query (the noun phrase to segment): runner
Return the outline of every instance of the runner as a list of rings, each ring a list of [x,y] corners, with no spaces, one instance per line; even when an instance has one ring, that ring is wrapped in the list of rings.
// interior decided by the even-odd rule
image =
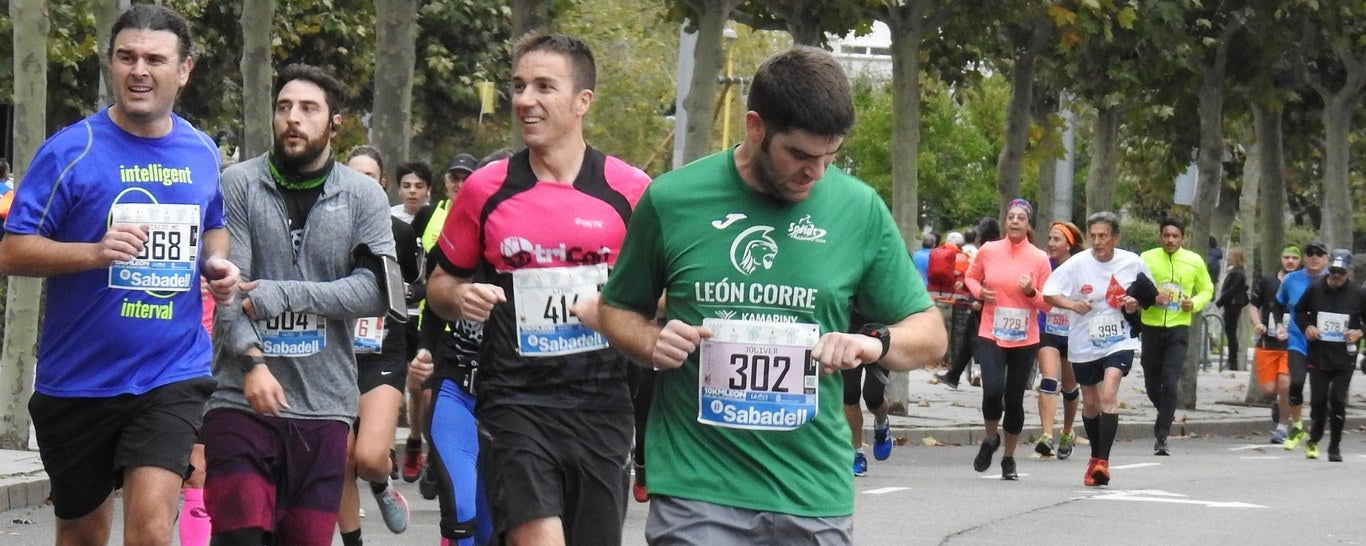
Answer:
[[[1035,452],[1044,457],[1054,456],[1055,450],[1053,435],[1058,395],[1061,391],[1064,408],[1062,430],[1056,445],[1056,457],[1060,460],[1068,459],[1073,451],[1076,439],[1073,429],[1080,393],[1073,368],[1068,359],[1068,335],[1073,316],[1070,311],[1060,308],[1050,308],[1048,312],[1042,314],[1044,322],[1038,358],[1040,381],[1038,389],[1038,408],[1041,424],[1042,434],[1035,446]],[[1047,251],[1053,270],[1083,249],[1080,229],[1070,222],[1061,221],[1053,223],[1048,232]]]
[[[887,460],[893,448],[893,442],[890,432],[889,412],[891,404],[884,396],[889,377],[887,369],[876,362],[872,362],[850,369],[842,370],[844,389],[843,393],[844,413],[850,428],[854,452],[853,475],[866,476],[868,465],[864,450],[863,413],[859,405],[860,395],[870,412],[874,414],[874,435],[873,450],[876,460]],[[851,325],[860,325],[873,322],[855,311],[850,321]],[[853,328],[850,333],[857,333],[857,328]]]
[[[295,64],[280,69],[274,88],[274,145],[271,151],[225,170],[222,178],[229,232],[233,240],[231,259],[243,268],[242,298],[218,308],[215,375],[218,385],[204,415],[204,440],[207,459],[206,504],[214,524],[214,545],[261,545],[269,533],[274,544],[331,544],[342,490],[350,425],[358,418],[358,372],[352,344],[355,320],[386,312],[382,259],[394,259],[394,245],[384,192],[372,179],[335,163],[330,142],[340,121],[341,83],[317,67]]]
[[[337,526],[345,546],[362,545],[359,494],[356,482],[358,476],[366,480],[386,525],[391,532],[402,533],[408,526],[409,508],[406,499],[390,482],[394,437],[401,405],[407,364],[405,327],[381,316],[356,319],[352,345],[356,353],[360,396],[359,417],[348,443],[348,457]],[[415,284],[419,278],[417,237],[409,225],[391,215],[390,226],[405,283]],[[358,146],[348,154],[347,165],[385,186],[382,154],[372,146]]]
[[[1039,345],[1039,330],[1036,315],[1049,309],[1040,291],[1051,272],[1046,254],[1030,242],[1032,206],[1024,199],[1014,199],[1007,207],[1004,239],[988,242],[980,248],[965,277],[967,288],[983,305],[980,325],[976,333],[974,356],[981,368],[983,393],[982,412],[985,423],[985,437],[972,465],[978,473],[990,468],[993,454],[1003,444],[999,429],[1006,431],[1001,466],[1003,480],[1018,480],[1014,453],[1024,421],[1023,400]]]
[[[1247,312],[1257,337],[1254,352],[1254,365],[1259,386],[1263,396],[1273,399],[1273,421],[1277,424],[1271,438],[1272,444],[1282,444],[1288,436],[1290,419],[1288,351],[1286,341],[1277,337],[1278,326],[1285,323],[1288,319],[1286,310],[1278,305],[1275,298],[1283,279],[1290,273],[1300,268],[1301,252],[1298,246],[1288,245],[1282,250],[1279,271],[1262,278],[1251,290]]]
[[[1160,247],[1143,252],[1141,256],[1158,288],[1156,305],[1142,311],[1141,363],[1147,396],[1157,410],[1153,431],[1155,439],[1153,450],[1156,456],[1169,456],[1167,441],[1175,415],[1180,377],[1185,361],[1192,317],[1197,316],[1213,298],[1214,288],[1204,260],[1197,254],[1183,247],[1185,240],[1185,223],[1176,218],[1166,218],[1160,224]]]
[[[1134,253],[1116,248],[1121,239],[1119,219],[1113,212],[1101,211],[1087,218],[1087,230],[1091,248],[1075,255],[1054,270],[1043,290],[1046,301],[1055,308],[1065,309],[1073,313],[1068,335],[1068,354],[1082,392],[1083,422],[1091,447],[1091,457],[1084,476],[1084,484],[1088,486],[1106,485],[1110,482],[1109,461],[1118,426],[1118,410],[1117,395],[1120,383],[1131,369],[1134,352],[1140,345],[1133,332],[1139,321],[1139,306],[1152,304],[1157,294],[1145,263]]]
[[[1327,456],[1331,462],[1342,462],[1340,447],[1350,384],[1363,326],[1366,321],[1366,289],[1350,281],[1351,251],[1347,249],[1334,249],[1328,268],[1328,275],[1312,282],[1295,307],[1295,324],[1305,324],[1304,333],[1308,343],[1308,371],[1311,389],[1311,413],[1312,425],[1305,451],[1307,459],[1319,458],[1318,446],[1328,425],[1330,437]]]
[[[1304,292],[1313,281],[1325,275],[1328,258],[1326,245],[1319,241],[1311,241],[1304,246],[1303,269],[1287,274],[1282,281],[1275,297],[1277,305],[1288,313],[1289,320],[1277,325],[1277,338],[1287,342],[1287,364],[1289,379],[1288,397],[1290,432],[1282,444],[1287,451],[1296,449],[1305,440],[1305,433],[1301,418],[1304,386],[1307,375],[1307,362],[1308,344],[1303,331],[1295,319],[1295,307]]]
[[[428,302],[440,316],[486,323],[477,381],[479,425],[490,436],[481,448],[496,533],[511,544],[619,544],[626,506],[632,422],[625,357],[568,313],[577,300],[595,295],[617,258],[630,214],[650,178],[643,172],[586,145],[582,124],[593,102],[596,73],[592,52],[578,39],[556,34],[527,36],[514,48],[513,105],[527,150],[471,174],[454,200],[439,241],[428,293]]]
[[[890,370],[908,370],[939,361],[947,348],[943,324],[921,283],[886,205],[871,188],[830,165],[855,119],[847,76],[827,51],[799,46],[767,59],[751,82],[743,143],[668,173],[642,196],[616,270],[604,288],[600,316],[607,339],[644,365],[659,368],[647,436],[650,506],[645,539],[652,543],[732,544],[749,543],[848,543],[852,541],[853,485],[848,427],[840,410],[841,378],[833,372],[880,360]],[[847,335],[851,302],[874,321]],[[666,294],[664,326],[655,320],[660,294]]]
[[[0,273],[47,278],[43,321],[29,412],[51,491],[58,544],[103,544],[110,537],[115,491],[122,489],[124,518],[122,542],[138,545],[171,542],[182,483],[190,472],[189,457],[200,428],[204,401],[212,389],[210,339],[201,324],[200,276],[208,277],[215,300],[227,303],[233,296],[239,270],[229,262],[222,197],[217,184],[219,156],[211,138],[172,112],[176,97],[187,83],[194,63],[190,25],[180,14],[158,5],[136,5],[123,12],[112,25],[106,55],[115,103],[56,133],[39,148],[16,190],[0,246]]]

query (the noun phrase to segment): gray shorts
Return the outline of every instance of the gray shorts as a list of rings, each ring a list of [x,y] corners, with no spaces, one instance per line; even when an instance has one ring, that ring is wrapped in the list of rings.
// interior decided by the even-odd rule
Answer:
[[[652,494],[645,530],[646,542],[653,546],[668,546],[734,544],[757,546],[817,545],[822,546],[849,545],[853,543],[853,516],[833,517],[807,517],[724,506],[701,501]]]

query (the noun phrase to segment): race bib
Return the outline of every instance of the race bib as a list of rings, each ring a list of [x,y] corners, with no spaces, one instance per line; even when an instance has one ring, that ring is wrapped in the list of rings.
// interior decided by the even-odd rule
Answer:
[[[1049,334],[1064,336],[1068,334],[1070,327],[1070,317],[1064,312],[1051,312],[1046,314],[1045,327],[1045,332]]]
[[[1128,338],[1127,325],[1121,315],[1115,314],[1106,314],[1090,319],[1089,337],[1094,347],[1105,349]]]
[[[385,333],[385,318],[381,317],[364,317],[356,320],[353,335],[353,349],[356,354],[377,354],[382,353],[382,346]]]
[[[170,292],[183,292],[199,288],[196,266],[199,243],[199,205],[179,204],[135,204],[126,203],[112,205],[110,212],[111,223],[146,226],[148,238],[141,253],[130,261],[113,263],[109,270],[109,287],[116,289]]]
[[[702,324],[714,333],[711,338],[703,340],[699,355],[699,422],[708,425],[755,430],[783,431],[795,429],[815,419],[818,408],[818,368],[810,352],[821,336],[816,324],[774,323],[705,318]]]
[[[598,265],[517,270],[512,273],[516,312],[516,329],[519,353],[528,357],[554,356],[587,352],[607,347],[606,337],[581,324],[569,311],[580,299],[598,294],[608,275],[607,264]]]
[[[1027,339],[1027,322],[1030,313],[1024,309],[996,307],[994,315],[992,334],[997,341],[1021,341]]]
[[[317,315],[286,311],[275,318],[255,321],[255,327],[265,355],[277,357],[301,357],[316,354],[326,346],[326,324],[324,319]]]
[[[1180,285],[1173,283],[1163,283],[1158,287],[1160,292],[1167,295],[1170,299],[1168,303],[1163,307],[1169,311],[1181,311],[1182,289]]]
[[[1349,317],[1348,315],[1339,313],[1319,312],[1317,315],[1317,322],[1316,326],[1319,333],[1319,340],[1327,342],[1341,342],[1345,343],[1345,335],[1347,328]]]

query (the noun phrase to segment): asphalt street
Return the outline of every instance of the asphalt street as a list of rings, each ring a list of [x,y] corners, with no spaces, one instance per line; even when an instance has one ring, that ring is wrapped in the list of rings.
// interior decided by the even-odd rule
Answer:
[[[993,467],[981,475],[970,468],[976,446],[926,446],[921,443],[897,447],[888,461],[872,461],[868,476],[856,479],[855,539],[857,544],[878,545],[1044,543],[1173,544],[1366,544],[1366,527],[1361,518],[1366,480],[1366,431],[1357,430],[1343,441],[1343,463],[1304,459],[1303,449],[1292,452],[1265,443],[1265,436],[1172,438],[1170,458],[1152,456],[1148,438],[1119,438],[1112,457],[1113,480],[1108,487],[1088,488],[1081,484],[1089,448],[1081,446],[1070,460],[1036,459],[1022,445],[1017,457],[1021,480],[1010,483],[999,479],[999,452]],[[437,544],[437,504],[420,498],[415,485],[399,483],[412,505],[412,522],[406,534],[391,535],[374,514],[364,519],[364,540],[371,545]],[[0,513],[0,544],[51,544],[54,522],[50,507],[38,507]],[[629,503],[624,545],[642,545],[647,505]],[[363,498],[364,509],[374,512],[373,501]]]

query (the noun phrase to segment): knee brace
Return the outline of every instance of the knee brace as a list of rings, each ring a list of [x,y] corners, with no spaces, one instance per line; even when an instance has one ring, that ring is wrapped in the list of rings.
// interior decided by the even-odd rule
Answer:
[[[1046,377],[1041,378],[1038,390],[1040,394],[1049,395],[1057,395],[1059,392],[1059,384],[1057,379]]]
[[[1070,391],[1066,391],[1062,393],[1063,398],[1065,402],[1070,402],[1075,401],[1079,398],[1080,394],[1080,390],[1079,386],[1074,388]]]

